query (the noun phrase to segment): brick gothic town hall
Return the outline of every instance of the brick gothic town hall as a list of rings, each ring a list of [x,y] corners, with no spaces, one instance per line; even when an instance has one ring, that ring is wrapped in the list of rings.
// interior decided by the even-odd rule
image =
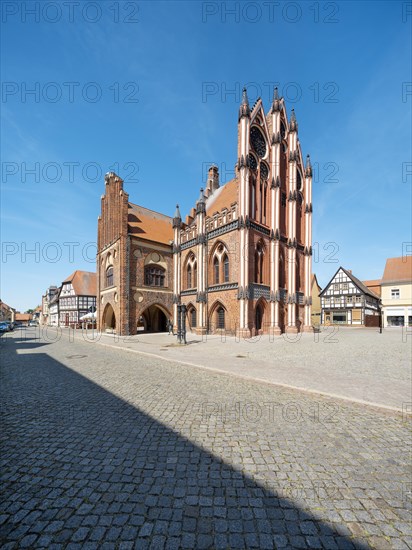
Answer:
[[[170,318],[177,324],[177,307],[178,303],[187,305],[187,323],[190,330],[199,334],[210,333],[222,330],[244,336],[262,333],[278,334],[285,332],[311,331],[312,171],[309,154],[304,165],[298,134],[298,126],[293,109],[288,120],[284,101],[275,89],[270,112],[265,116],[261,98],[250,109],[246,89],[243,93],[238,122],[238,157],[234,179],[220,187],[218,170],[214,165],[209,169],[206,189],[201,189],[199,199],[183,222],[178,206],[173,218],[131,203],[120,177],[113,173],[106,174],[105,192],[101,200],[101,215],[98,219],[97,290],[98,327],[102,330],[112,329],[121,335],[135,334],[139,331],[164,331]]]

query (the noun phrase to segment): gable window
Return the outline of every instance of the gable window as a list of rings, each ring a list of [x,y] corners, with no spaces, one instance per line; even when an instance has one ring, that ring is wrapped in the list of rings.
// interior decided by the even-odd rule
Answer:
[[[145,269],[145,285],[150,286],[161,287],[165,287],[165,271],[163,268],[156,266],[158,267],[147,266]]]
[[[399,299],[400,297],[400,289],[398,288],[395,288],[391,289],[391,298],[394,299]]]
[[[106,287],[114,286],[113,285],[113,268],[111,265],[106,271]]]

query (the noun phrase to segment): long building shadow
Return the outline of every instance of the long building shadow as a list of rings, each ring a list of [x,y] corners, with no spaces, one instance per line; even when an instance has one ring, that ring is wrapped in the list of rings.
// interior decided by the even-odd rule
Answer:
[[[3,343],[2,410],[2,441],[1,464],[3,495],[0,515],[2,520],[1,535],[4,548],[72,547],[97,548],[231,548],[370,548],[365,543],[355,540],[336,530],[299,508],[294,502],[275,493],[149,415],[42,352],[29,353],[41,343],[11,337]]]

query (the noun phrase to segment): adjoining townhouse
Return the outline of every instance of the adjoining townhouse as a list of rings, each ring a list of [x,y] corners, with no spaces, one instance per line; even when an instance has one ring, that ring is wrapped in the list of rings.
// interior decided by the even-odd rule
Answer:
[[[60,289],[53,285],[46,290],[45,295],[42,295],[42,309],[40,317],[40,324],[46,325],[50,324],[50,312],[49,310],[51,301],[54,296],[58,295]]]
[[[351,271],[340,267],[320,294],[321,302],[321,324],[331,324],[354,325],[372,327],[378,327],[380,323],[380,297],[372,291],[361,281],[353,275]]]
[[[14,323],[15,321],[15,317],[16,313],[15,309],[11,307],[7,304],[4,302],[0,300],[0,322],[7,322]]]
[[[412,326],[412,256],[402,256],[404,257],[391,258],[387,259],[383,276],[381,282],[381,294],[384,323],[384,327],[403,326]]]
[[[24,326],[28,326],[30,322],[32,319],[32,314],[16,312],[15,317],[15,322],[20,325]]]
[[[321,323],[321,300],[320,296],[321,288],[318,282],[315,274],[312,275],[311,290],[312,304],[311,313],[312,325],[318,328]]]
[[[96,273],[76,270],[62,282],[61,288],[58,296],[59,326],[70,326],[74,327],[78,326],[80,322],[80,318],[90,312],[95,311],[96,307]]]
[[[47,324],[50,326],[55,326],[55,327],[59,326],[59,293],[60,289],[57,290],[59,291],[51,296],[48,306],[48,317]]]
[[[371,291],[378,296],[381,297],[381,281],[382,280],[379,279],[375,280],[367,280],[363,281],[363,284]]]
[[[172,316],[173,294],[173,264],[171,243],[173,239],[172,218],[129,202],[129,196],[123,189],[123,181],[115,173],[108,173],[105,179],[105,192],[101,200],[101,214],[98,219],[97,288],[97,321],[99,329],[103,331],[115,331],[119,334],[135,334],[143,330],[152,332],[165,331]]]
[[[42,306],[40,305],[34,309],[32,316],[32,320],[38,322],[36,323],[40,323],[41,318],[42,314]]]
[[[101,201],[101,215],[98,220],[97,285],[98,327],[102,330],[115,330],[120,334],[135,334],[140,330],[156,331],[165,329],[167,321],[172,318],[176,327],[178,304],[187,305],[189,329],[199,334],[221,330],[247,335],[268,332],[279,334],[284,331],[312,331],[311,307],[312,223],[312,171],[309,155],[304,163],[298,136],[298,126],[294,110],[288,120],[284,101],[275,89],[270,111],[266,115],[260,98],[251,109],[244,89],[238,119],[238,155],[234,179],[221,186],[217,166],[209,168],[207,186],[183,223],[178,206],[172,218],[129,202],[122,180],[114,173],[106,174],[105,194]]]

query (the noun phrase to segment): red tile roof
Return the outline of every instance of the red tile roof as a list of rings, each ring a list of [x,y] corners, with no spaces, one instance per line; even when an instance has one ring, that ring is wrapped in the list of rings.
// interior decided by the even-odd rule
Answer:
[[[381,296],[381,281],[380,279],[378,280],[370,280],[362,281],[365,286],[370,290],[379,296]]]
[[[224,208],[230,209],[232,204],[238,201],[238,181],[236,178],[231,180],[224,185],[218,189],[206,199],[206,214],[209,216],[213,216],[216,212],[220,212]]]
[[[128,232],[132,235],[149,241],[158,242],[169,245],[173,238],[172,218],[163,214],[156,212],[135,204],[129,203],[128,222]]]
[[[404,257],[391,258],[387,259],[384,272],[382,279],[382,283],[401,282],[412,282],[412,256],[402,256]]]
[[[65,283],[71,283],[76,295],[91,296],[96,296],[97,288],[97,284],[96,273],[78,270],[77,270],[62,282]]]
[[[347,270],[343,268],[341,268],[357,287],[363,292],[375,298],[379,298],[379,296],[373,291],[368,288],[363,282],[353,275],[351,270]]]
[[[15,321],[29,321],[32,319],[32,315],[31,314],[27,314],[17,313],[15,315]]]

